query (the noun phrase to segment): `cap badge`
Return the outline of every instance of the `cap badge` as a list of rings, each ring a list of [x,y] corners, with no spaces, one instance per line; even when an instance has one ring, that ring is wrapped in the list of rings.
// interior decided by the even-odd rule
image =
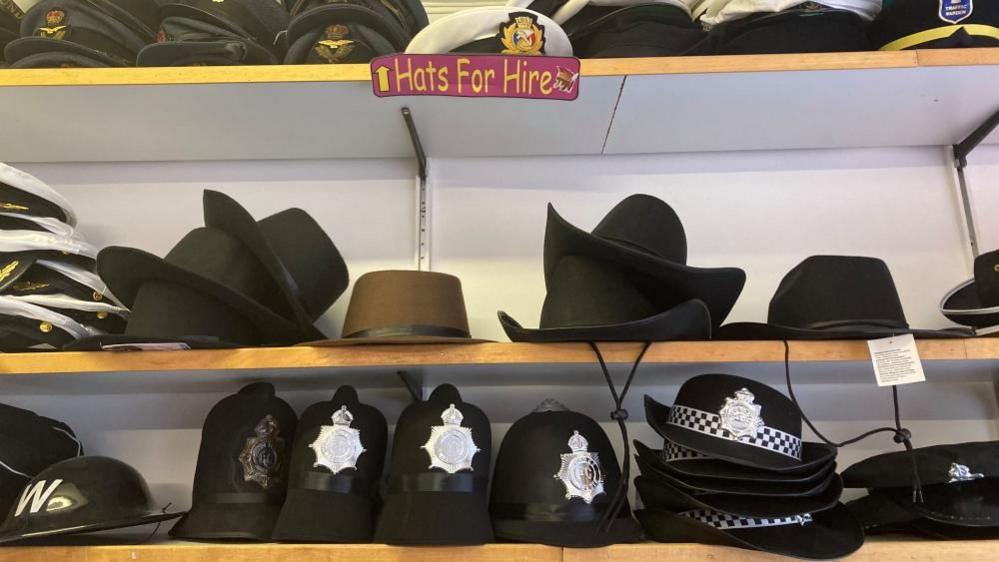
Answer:
[[[54,39],[63,39],[68,31],[68,26],[62,25],[66,15],[64,11],[57,9],[53,9],[46,13],[45,18],[46,26],[38,28],[38,36]]]
[[[735,397],[729,397],[725,399],[725,404],[719,412],[721,419],[721,428],[729,432],[737,439],[741,440],[756,435],[765,424],[760,416],[762,407],[753,403],[755,396],[745,388],[736,391]]]
[[[324,60],[329,64],[333,64],[342,63],[350,54],[355,48],[355,41],[344,38],[350,34],[350,30],[347,26],[340,24],[334,24],[326,27],[324,31],[324,38],[316,43],[313,50]]]
[[[941,20],[951,24],[956,24],[971,16],[973,12],[973,0],[939,0],[939,16]]]
[[[318,437],[310,446],[316,457],[313,467],[323,466],[335,474],[347,468],[356,468],[356,463],[361,454],[366,451],[361,442],[359,429],[349,427],[354,418],[345,405],[332,415],[333,426],[322,426]]]
[[[947,483],[970,481],[984,478],[983,473],[972,473],[968,466],[957,463],[952,463],[948,471],[948,475],[950,478]]]
[[[280,436],[280,429],[278,421],[272,415],[266,415],[255,427],[255,436],[247,439],[239,458],[244,470],[244,480],[248,482],[255,482],[265,489],[279,481],[278,474],[282,466],[281,451],[284,447],[285,440]]]
[[[14,260],[3,267],[0,271],[0,281],[5,279],[16,269],[19,264],[19,260]]]
[[[511,13],[506,24],[501,25],[501,41],[504,47],[502,54],[513,55],[528,55],[533,56],[542,55],[545,43],[544,26],[538,24],[536,16],[525,12]]]
[[[49,287],[49,283],[37,282],[28,280],[24,281],[18,281],[11,285],[14,291],[21,292],[30,292],[44,288]]]
[[[568,445],[572,452],[560,455],[561,463],[559,472],[554,474],[554,478],[561,480],[566,489],[566,500],[577,497],[589,504],[598,496],[604,493],[604,477],[599,462],[598,453],[587,451],[588,441],[577,431],[573,431],[573,435],[568,439]]]
[[[8,202],[2,202],[0,205],[0,210],[4,210],[25,211],[29,210],[29,207],[27,206],[17,204]]]
[[[480,450],[474,442],[471,429],[460,426],[464,415],[451,403],[448,408],[441,414],[444,426],[432,426],[430,436],[427,442],[421,447],[428,453],[431,463],[429,468],[440,468],[451,474],[464,469],[474,470],[471,463],[472,459]]]

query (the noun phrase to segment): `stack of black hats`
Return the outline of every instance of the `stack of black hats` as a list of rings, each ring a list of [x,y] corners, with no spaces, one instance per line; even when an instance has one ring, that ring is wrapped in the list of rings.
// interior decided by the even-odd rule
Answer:
[[[157,6],[155,0],[41,0],[26,12],[20,23],[20,38],[9,42],[4,49],[4,57],[10,67],[17,68],[114,67],[134,66],[137,55],[143,47],[155,41],[156,15]]]
[[[746,273],[736,268],[700,268],[686,265],[687,245],[683,225],[674,210],[660,199],[647,195],[632,195],[615,206],[591,232],[585,232],[566,221],[549,205],[544,247],[544,269],[547,292],[542,310],[539,330],[524,328],[506,313],[499,312],[500,321],[511,340],[535,342],[580,341],[655,341],[708,339],[729,313],[744,285]]]
[[[413,37],[428,24],[427,14],[421,0],[298,0],[291,8],[291,21],[288,27],[286,39],[288,47],[284,60],[285,64],[324,64],[365,63],[378,56],[404,51]]]
[[[867,488],[869,495],[846,504],[868,535],[896,533],[922,536],[936,540],[953,539],[993,539],[999,537],[999,441],[939,445],[915,449],[911,452],[895,452],[874,456],[853,465],[843,472],[844,486],[851,488]]]
[[[280,64],[284,56],[285,47],[280,35],[288,28],[289,17],[286,6],[275,0],[171,0],[160,6],[156,43],[145,48],[139,53],[137,64],[141,66],[180,66]]]
[[[337,248],[311,216],[297,208],[287,209],[257,221],[232,198],[218,192],[204,191],[204,226],[188,232],[163,259],[135,248],[107,247],[97,257],[98,272],[112,290],[133,310],[123,335],[93,337],[73,343],[73,349],[94,349],[163,344],[194,348],[289,344],[325,338],[313,324],[346,289],[348,281],[347,267]]]
[[[93,271],[97,251],[75,229],[76,217],[68,202],[57,192],[36,177],[4,164],[0,164],[0,350],[57,349],[77,340],[100,334],[116,334],[124,329],[128,312]]]
[[[792,401],[774,389],[749,379],[728,375],[712,374],[695,377],[683,383],[672,406],[665,406],[646,396],[646,420],[665,439],[662,450],[653,450],[636,441],[638,465],[642,473],[634,482],[645,508],[636,514],[650,538],[663,542],[695,542],[726,545],[809,559],[830,559],[844,557],[862,546],[863,530],[839,501],[843,485],[835,470],[836,449],[829,445],[802,441],[800,412]]]

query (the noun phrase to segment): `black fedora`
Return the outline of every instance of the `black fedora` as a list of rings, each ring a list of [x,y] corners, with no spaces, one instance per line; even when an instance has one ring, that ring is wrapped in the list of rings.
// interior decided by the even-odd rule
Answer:
[[[735,340],[805,339],[812,340],[835,339],[865,339],[905,334],[911,334],[918,338],[957,338],[970,336],[970,331],[913,329],[908,326],[890,270],[882,260],[870,257],[821,255],[808,257],[788,273],[782,280],[770,303],[767,323],[735,323],[723,326],[717,331],[716,339]]]
[[[205,190],[203,195],[204,217],[206,227],[221,229],[241,240],[265,266],[284,296],[287,306],[276,307],[274,312],[283,312],[289,308],[304,331],[316,331],[312,324],[331,307],[347,288],[349,280],[347,265],[334,243],[318,223],[306,212],[298,208],[286,209],[257,221],[234,199],[221,192]]]
[[[74,226],[76,222],[76,216],[69,202],[59,193],[47,184],[36,177],[21,170],[4,163],[0,163],[0,213],[53,218],[70,226]]]
[[[748,517],[707,510],[694,510],[678,513],[655,509],[641,510],[635,513],[650,538],[658,542],[679,543],[693,542],[757,550],[785,556],[818,560],[842,558],[858,550],[864,544],[863,530],[841,503],[827,510],[810,514],[799,514],[777,518]]]
[[[46,468],[60,461],[83,454],[82,446],[71,428],[64,423],[38,415],[31,411],[0,403],[0,513],[7,513],[19,495],[32,478]]]
[[[974,277],[949,291],[943,298],[940,305],[941,313],[950,320],[956,323],[977,328],[984,328],[999,325],[999,249],[976,256],[974,264]]]
[[[801,417],[797,406],[782,393],[762,383],[741,377],[721,374],[705,374],[688,379],[680,388],[673,405],[667,409],[665,417],[657,416],[648,419],[651,426],[665,438],[684,447],[714,458],[750,467],[782,472],[812,472],[836,457],[836,448],[823,444],[806,445],[801,438]]]
[[[341,386],[331,400],[311,405],[300,417],[291,459],[287,497],[273,534],[274,540],[350,543],[369,542],[373,534],[375,519],[380,502],[379,485],[387,446],[387,424],[383,415],[375,408],[360,402],[355,389],[350,386]]]
[[[703,301],[709,310],[713,327],[717,327],[722,323],[735,303],[745,283],[745,272],[737,268],[700,268],[687,265],[687,246],[684,228],[676,212],[664,201],[650,195],[639,194],[628,197],[616,205],[590,233],[580,229],[563,219],[549,203],[544,250],[544,264],[546,284],[550,282],[562,257],[570,255],[585,256],[618,264],[655,280],[659,290],[677,300],[697,299]]]
[[[583,414],[571,411],[553,400],[546,400],[533,412],[515,422],[505,435],[498,454],[493,478],[490,510],[496,537],[502,540],[534,543],[568,547],[592,547],[638,541],[642,535],[626,502],[605,527],[601,527],[622,476],[614,450],[606,434],[597,422]]]
[[[548,276],[546,297],[541,312],[540,327],[536,329],[525,328],[503,311],[497,312],[500,322],[511,341],[521,342],[701,340],[710,338],[712,325],[708,307],[699,299],[687,299],[665,290],[650,276],[630,271],[617,264],[582,256],[570,255],[560,259],[553,272]]]
[[[445,384],[437,387],[427,400],[410,404],[402,413],[396,425],[384,507],[379,517],[374,538],[375,542],[400,545],[475,545],[493,542],[493,533],[487,503],[491,440],[491,428],[488,418],[478,407],[462,401],[458,391],[453,385]]]
[[[216,404],[206,418],[194,480],[192,508],[169,532],[175,538],[202,540],[225,539],[270,540],[285,497],[291,446],[297,420],[294,412],[286,402],[275,395],[274,387],[268,383],[253,383]]]
[[[721,493],[741,495],[763,495],[771,497],[790,497],[811,496],[822,493],[833,481],[835,463],[831,463],[811,476],[810,480],[781,482],[719,478],[707,476],[692,476],[670,471],[661,456],[662,451],[653,450],[640,442],[635,441],[637,463],[642,470],[642,474],[668,483],[689,493]]]
[[[27,485],[15,503],[0,529],[0,543],[54,536],[109,530],[161,522],[181,516],[182,512],[166,512],[166,508],[158,509],[154,504],[146,483],[141,474],[128,464],[112,458],[95,456],[82,456],[61,461],[38,473]]]

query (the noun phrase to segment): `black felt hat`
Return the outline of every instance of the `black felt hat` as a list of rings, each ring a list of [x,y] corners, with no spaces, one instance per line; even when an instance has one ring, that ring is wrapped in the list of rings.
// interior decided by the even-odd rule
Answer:
[[[0,163],[0,213],[7,215],[23,215],[27,217],[39,217],[55,219],[69,226],[74,226],[76,222],[75,214],[69,202],[59,193],[47,184],[34,176],[4,163]],[[26,227],[25,230],[37,230],[32,227]]]
[[[703,41],[689,50],[687,55],[719,55],[848,52],[871,50],[867,34],[867,21],[857,13],[847,10],[831,9],[814,2],[802,3],[806,8],[798,7],[774,13],[759,13],[713,26]]]
[[[179,517],[181,512],[167,512],[154,504],[146,482],[138,471],[124,462],[106,457],[82,456],[61,461],[41,471],[28,483],[10,511],[0,530],[0,543],[29,539],[108,530],[155,523]]]
[[[694,510],[678,513],[654,509],[641,510],[635,513],[650,538],[659,542],[678,543],[694,542],[764,551],[770,553],[807,559],[833,559],[845,557],[860,548],[864,539],[862,529],[844,506],[838,504],[827,510],[811,514],[801,514],[783,518],[763,518],[745,517],[707,510]]]
[[[974,264],[974,277],[951,290],[943,297],[940,306],[941,311],[950,321],[977,328],[984,328],[999,324],[999,249],[976,256]]]
[[[493,533],[487,503],[491,440],[491,430],[488,418],[477,406],[463,402],[455,386],[446,384],[437,387],[427,400],[410,404],[402,413],[396,425],[384,506],[378,520],[374,541],[383,543],[402,545],[475,545],[493,542]]]
[[[575,55],[582,58],[611,58],[680,56],[704,38],[703,27],[691,19],[689,12],[673,4],[651,3],[618,8],[578,27],[571,25],[574,18],[589,17],[584,11],[563,25],[574,30],[569,35]]]
[[[370,541],[374,531],[375,518],[380,504],[379,487],[387,445],[387,424],[383,415],[374,407],[361,403],[354,388],[350,386],[341,386],[331,400],[311,405],[300,418],[293,448],[289,476],[288,493],[273,535],[275,540],[357,543]]]
[[[895,0],[890,3],[886,2],[884,8],[871,24],[869,32],[874,48],[884,50],[979,47],[999,46],[999,6],[990,1],[956,0]]]
[[[279,60],[273,52],[260,45],[253,39],[213,21],[207,21],[190,17],[180,17],[174,16],[165,18],[161,21],[156,43],[148,45],[139,52],[137,59],[137,66],[150,67],[212,65],[257,65],[278,64]]]
[[[367,62],[377,56],[404,51],[408,43],[417,32],[427,25],[427,16],[422,3],[412,0],[399,1],[357,0],[331,2],[327,0],[299,0],[291,9],[292,19],[287,32],[288,51],[285,58],[285,64],[322,63],[333,64]]]
[[[904,509],[919,517],[947,524],[967,526],[999,526],[999,441],[939,445],[916,449],[911,452],[901,451],[874,456],[852,465],[843,474],[846,486],[876,489]],[[913,501],[912,492],[914,477],[911,467],[914,461],[917,469],[923,497],[921,501]]]
[[[649,418],[650,425],[665,438],[686,448],[718,459],[750,467],[789,472],[812,472],[836,457],[836,448],[823,444],[806,445],[801,438],[801,418],[797,406],[787,397],[772,387],[747,378],[721,374],[707,374],[694,377],[683,383],[672,406],[668,408],[654,407],[666,414]]]
[[[611,262],[583,256],[567,255],[560,259],[548,277],[546,297],[542,309],[539,329],[525,328],[503,311],[497,314],[507,336],[513,341],[534,342],[597,341],[657,341],[710,339],[712,324],[708,306],[702,300],[690,299],[665,289],[652,277]]]
[[[83,454],[82,446],[71,428],[64,423],[38,415],[31,411],[0,403],[0,513],[6,514],[24,488],[35,475],[57,462]]]
[[[213,407],[205,422],[194,480],[192,508],[169,532],[174,538],[197,539],[229,539],[270,540],[285,497],[292,446],[297,420],[294,412],[286,402],[275,395],[274,387],[268,383],[256,383],[245,386],[238,393],[225,398]]]
[[[912,333],[916,338],[941,338],[968,337],[971,332],[963,330],[930,330],[909,328],[895,285],[887,265],[878,258],[849,256],[810,256],[792,269],[782,280],[770,303],[767,323],[735,323],[724,326],[716,332],[716,339],[737,340],[782,339],[865,339]]]
[[[171,0],[160,7],[160,15],[163,20],[173,17],[186,18],[212,23],[259,45],[272,53],[276,61],[280,61],[284,55],[284,42],[280,40],[280,34],[287,29],[289,21],[288,12],[282,4],[273,0]]]
[[[641,533],[626,502],[606,528],[601,527],[622,476],[613,447],[600,425],[588,416],[568,410],[557,402],[546,400],[532,413],[515,422],[506,433],[498,454],[493,478],[490,510],[497,539],[571,547],[591,547],[638,541]]]
[[[934,540],[978,540],[999,538],[999,525],[983,526],[968,526],[959,521],[952,523],[921,517],[899,505],[881,489],[872,489],[868,495],[847,503],[847,507],[862,526],[866,535],[903,534],[920,536]]]

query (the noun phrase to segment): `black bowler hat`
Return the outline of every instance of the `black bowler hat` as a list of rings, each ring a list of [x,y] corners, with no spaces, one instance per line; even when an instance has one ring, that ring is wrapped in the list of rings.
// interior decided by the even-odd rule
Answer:
[[[297,421],[294,411],[286,402],[275,395],[274,387],[268,383],[253,383],[216,404],[206,418],[194,480],[192,508],[170,531],[171,537],[188,539],[229,539],[270,540],[285,497],[291,448]]]
[[[895,0],[890,3],[886,2],[884,8],[871,24],[869,32],[874,48],[882,50],[896,50],[942,48],[987,47],[999,46],[999,7],[993,1],[953,0]]]
[[[693,377],[682,384],[672,407],[654,407],[665,414],[649,418],[649,424],[663,437],[686,448],[714,458],[750,467],[782,472],[812,472],[836,457],[836,449],[830,445],[803,442],[801,438],[801,417],[797,406],[787,397],[769,386],[747,378],[721,374],[707,374]]]
[[[895,285],[887,265],[878,258],[849,256],[810,256],[792,269],[783,279],[770,303],[767,323],[735,323],[724,326],[717,332],[716,339],[735,340],[786,339],[864,339],[912,333],[916,338],[952,338],[969,336],[970,332],[963,330],[930,330],[909,328]]]
[[[382,413],[372,406],[361,403],[354,388],[350,386],[341,386],[331,400],[311,405],[300,418],[293,448],[289,475],[288,494],[273,534],[274,540],[350,543],[369,542],[374,532],[375,519],[380,503],[379,486],[387,444],[387,423]]]
[[[689,12],[678,6],[666,3],[649,3],[616,9],[572,30],[570,37],[575,55],[581,58],[614,58],[675,56],[683,54],[704,38],[704,31],[700,24],[691,19]],[[568,29],[574,20],[570,19],[565,25]],[[585,10],[575,17],[586,17]]]
[[[427,400],[410,404],[402,413],[396,425],[384,506],[379,517],[374,538],[375,542],[400,545],[475,545],[493,542],[493,534],[487,504],[491,441],[491,430],[488,418],[478,407],[462,401],[458,391],[453,385],[445,384],[437,387]]]
[[[82,446],[71,428],[64,423],[38,415],[31,411],[0,403],[0,513],[7,513],[28,482],[46,468],[60,461],[83,454]]]
[[[974,264],[974,277],[951,290],[943,297],[940,306],[941,311],[950,321],[977,328],[985,328],[999,324],[999,249],[976,256]]]
[[[614,263],[647,276],[657,284],[659,292],[678,302],[696,298],[704,302],[710,312],[712,325],[716,328],[725,319],[740,294],[745,281],[745,272],[736,268],[700,268],[686,265],[687,255],[686,235],[679,217],[667,203],[650,195],[639,194],[627,197],[613,208],[589,234],[567,222],[549,205],[544,250],[544,261],[546,285],[551,282],[562,258],[572,255],[583,256]]]
[[[503,311],[498,312],[498,318],[511,341],[540,342],[589,341],[657,341],[710,339],[712,323],[708,307],[700,299],[690,299],[664,289],[654,277],[625,268],[615,263],[577,255],[568,255],[561,258],[548,278],[546,295],[538,329],[525,328]]]
[[[69,202],[59,193],[47,184],[34,176],[4,163],[0,163],[0,213],[7,215],[25,215],[31,217],[45,217],[54,219],[73,227],[76,223],[75,214]]]
[[[506,433],[498,454],[493,478],[490,510],[496,537],[503,540],[571,547],[591,547],[638,541],[642,535],[626,502],[607,527],[601,527],[622,476],[614,450],[605,432],[591,417],[569,410],[553,400],[546,400],[532,413],[515,422]]]
[[[874,489],[917,517],[952,525],[989,527],[999,525],[999,441],[939,445],[921,448],[908,452],[901,451],[874,456],[859,462],[848,468],[843,475],[846,486]],[[921,501],[913,501],[912,488],[914,484],[912,466],[914,461],[917,469],[923,497]]]
[[[0,543],[55,536],[109,530],[161,522],[179,517],[181,512],[168,512],[155,506],[145,481],[139,472],[124,462],[107,457],[81,456],[56,463],[37,474],[27,485],[11,509],[0,530]]]
[[[637,463],[642,469],[642,474],[669,484],[690,493],[716,493],[778,497],[791,497],[814,496],[825,492],[834,480],[835,463],[830,463],[812,475],[806,480],[778,482],[754,480],[745,480],[707,476],[693,476],[671,471],[661,457],[662,451],[653,450],[639,442],[635,441]]]
[[[687,55],[717,55],[847,52],[871,50],[867,34],[868,22],[855,11],[828,8],[816,2],[807,2],[798,7],[774,13],[759,13],[713,26],[702,42],[689,50]]]
[[[858,550],[864,541],[863,530],[841,503],[827,510],[810,514],[800,514],[776,518],[749,517],[708,510],[693,510],[677,513],[655,509],[637,510],[636,515],[651,539],[661,542],[698,543],[720,545],[762,551],[785,556],[819,560],[842,558]]]
[[[260,65],[275,64],[279,62],[274,53],[253,40],[216,22],[187,17],[172,16],[163,19],[160,24],[156,43],[148,45],[139,52],[136,65],[144,67]]]
[[[21,38],[11,42],[5,48],[5,59],[15,65],[22,59],[30,56],[43,57],[49,53],[66,53],[101,63],[108,66],[130,66],[134,64],[137,52],[154,40],[147,30],[136,27],[141,18],[131,15],[125,22],[118,18],[121,13],[146,13],[156,8],[154,0],[133,0],[126,3],[122,0],[106,0],[94,2],[87,0],[42,0],[27,11],[21,22]],[[62,62],[58,54],[52,62],[56,65]],[[37,57],[32,66],[44,66]]]

